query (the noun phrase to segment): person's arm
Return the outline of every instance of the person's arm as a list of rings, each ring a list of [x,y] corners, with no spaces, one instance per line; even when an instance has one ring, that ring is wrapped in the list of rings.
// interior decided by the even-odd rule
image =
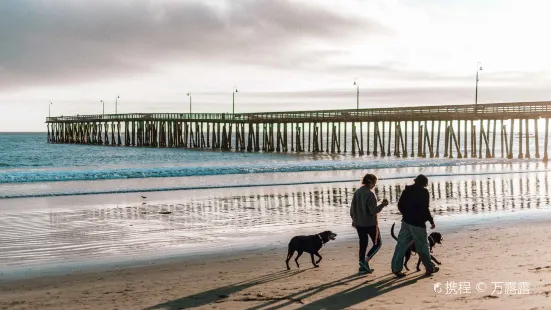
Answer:
[[[350,213],[350,215],[352,219],[353,224],[355,223],[354,218],[354,212],[353,212],[354,210],[357,206],[356,194],[354,194],[353,197],[351,204]]]
[[[374,215],[380,212],[385,205],[386,204],[383,204],[377,205],[377,200],[375,194],[372,192],[369,193],[366,204],[368,208],[369,214]]]
[[[402,215],[404,213],[405,201],[408,200],[404,197],[407,195],[407,191],[405,189],[401,194],[398,203],[398,209]]]
[[[428,220],[432,227],[434,227],[435,226],[433,218],[430,211],[430,207],[429,205],[430,203],[429,194],[428,190],[425,189],[423,193],[423,206],[426,206],[426,219]]]

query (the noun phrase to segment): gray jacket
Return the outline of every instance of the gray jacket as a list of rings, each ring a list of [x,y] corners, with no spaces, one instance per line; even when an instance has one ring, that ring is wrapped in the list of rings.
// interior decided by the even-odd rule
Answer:
[[[369,227],[377,225],[377,214],[383,209],[382,205],[377,205],[377,198],[374,193],[365,186],[363,186],[356,190],[353,197],[351,206],[350,210],[350,214],[352,218],[353,223],[357,226],[362,227]]]

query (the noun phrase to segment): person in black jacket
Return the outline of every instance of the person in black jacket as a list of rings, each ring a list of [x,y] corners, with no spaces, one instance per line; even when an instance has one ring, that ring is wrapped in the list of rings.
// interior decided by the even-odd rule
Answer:
[[[392,260],[392,271],[396,276],[401,277],[405,275],[402,271],[405,252],[413,240],[417,252],[426,269],[426,274],[429,275],[438,271],[438,267],[431,261],[429,250],[428,239],[425,223],[429,221],[432,229],[436,228],[429,209],[429,193],[426,187],[428,184],[428,179],[425,175],[420,175],[415,178],[413,185],[407,186],[402,193],[398,203],[398,208],[402,215],[402,222],[394,254]]]

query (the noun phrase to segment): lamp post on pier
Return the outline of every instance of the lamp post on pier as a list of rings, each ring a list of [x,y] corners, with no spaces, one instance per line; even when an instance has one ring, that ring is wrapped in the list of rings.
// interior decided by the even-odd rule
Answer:
[[[189,112],[191,115],[192,111],[192,100],[191,93],[187,93],[187,95],[189,98]]]
[[[51,117],[51,107],[52,103],[50,100],[49,104],[48,108],[50,109],[48,109],[49,111],[48,117]]]
[[[236,114],[235,113],[235,93],[239,92],[238,91],[238,89],[234,86],[232,94],[232,115]]]
[[[104,116],[105,112],[105,104],[103,100],[100,100],[100,101],[102,104],[102,109],[103,107],[102,112],[102,116]]]
[[[120,98],[117,94],[116,101],[115,110],[115,114],[118,114],[118,99]]]
[[[476,80],[475,97],[475,111],[477,110],[478,92],[479,73],[480,70],[481,72],[483,69],[480,62],[477,62]]]
[[[358,87],[356,87],[357,89],[357,97],[356,95],[357,99],[356,97],[357,101],[357,111],[359,108],[359,83],[358,79],[356,79],[353,84],[354,85]]]

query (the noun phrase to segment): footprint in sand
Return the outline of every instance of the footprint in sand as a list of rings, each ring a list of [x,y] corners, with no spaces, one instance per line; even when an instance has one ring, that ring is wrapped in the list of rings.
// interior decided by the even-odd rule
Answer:
[[[533,269],[528,269],[535,272],[544,271],[551,271],[551,266],[546,266],[544,267],[537,267]],[[546,269],[548,270],[545,270]]]
[[[481,298],[486,299],[495,299],[499,298],[498,296],[494,295],[486,295]]]

